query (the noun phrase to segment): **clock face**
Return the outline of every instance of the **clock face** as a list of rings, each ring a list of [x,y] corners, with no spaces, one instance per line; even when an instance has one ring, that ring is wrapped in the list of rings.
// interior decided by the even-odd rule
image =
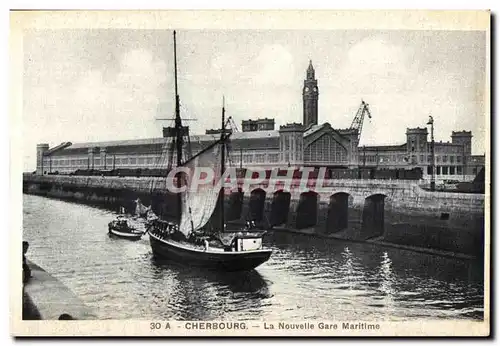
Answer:
[[[312,89],[316,92],[317,91],[317,87],[315,87]]]
[[[309,87],[306,87],[305,90],[307,93],[309,91]]]

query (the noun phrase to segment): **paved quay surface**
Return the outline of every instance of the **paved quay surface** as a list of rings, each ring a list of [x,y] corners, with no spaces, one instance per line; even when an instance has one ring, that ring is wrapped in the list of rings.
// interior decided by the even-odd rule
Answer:
[[[31,270],[32,277],[24,286],[23,294],[25,307],[25,319],[59,320],[62,314],[69,314],[73,319],[82,320],[95,319],[93,312],[67,287],[64,284],[48,273],[42,268],[28,260],[28,264]]]

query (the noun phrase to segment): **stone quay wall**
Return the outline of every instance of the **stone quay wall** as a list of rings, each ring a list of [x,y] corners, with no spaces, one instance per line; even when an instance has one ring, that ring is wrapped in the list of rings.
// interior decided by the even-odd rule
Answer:
[[[339,180],[309,181],[304,187],[297,181],[272,181],[273,186],[269,189],[269,182],[257,183],[248,188],[238,180],[239,192],[226,191],[226,217],[242,224],[251,218],[266,229],[272,227],[278,231],[296,231],[307,234],[357,241],[379,241],[385,243],[471,255],[479,257],[483,254],[485,226],[485,195],[447,192],[433,192],[423,189],[418,181],[390,180]],[[23,178],[23,192],[78,201],[83,203],[100,204],[113,209],[123,206],[132,213],[135,208],[135,201],[139,198],[144,205],[152,205],[154,211],[162,215],[177,215],[177,205],[175,195],[167,191],[166,179],[160,178],[109,177],[89,176],[44,176],[25,174]]]

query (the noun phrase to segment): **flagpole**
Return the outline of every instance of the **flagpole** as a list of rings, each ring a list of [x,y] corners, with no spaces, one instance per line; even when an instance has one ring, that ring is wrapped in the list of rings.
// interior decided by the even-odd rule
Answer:
[[[429,120],[427,124],[431,126],[431,174],[430,189],[431,191],[435,191],[435,150],[434,145],[435,147],[434,136],[434,125],[433,117],[429,115]]]

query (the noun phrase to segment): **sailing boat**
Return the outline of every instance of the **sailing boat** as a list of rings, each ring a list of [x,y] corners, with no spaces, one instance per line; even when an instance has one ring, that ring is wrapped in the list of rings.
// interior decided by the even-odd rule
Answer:
[[[176,106],[175,129],[176,135],[177,167],[184,167],[189,172],[195,172],[196,167],[211,168],[214,173],[214,178],[211,183],[204,184],[198,187],[196,191],[191,191],[191,179],[188,174],[182,173],[177,176],[177,188],[186,187],[185,191],[177,194],[179,206],[179,222],[176,223],[155,219],[148,223],[148,232],[153,254],[156,258],[172,260],[184,264],[210,268],[225,271],[241,271],[254,269],[269,259],[272,251],[262,247],[262,238],[265,232],[254,232],[247,229],[237,230],[227,230],[224,220],[224,190],[222,182],[226,165],[226,148],[230,135],[225,128],[225,108],[223,102],[222,115],[221,137],[217,141],[186,161],[182,162],[183,135],[179,107],[179,98],[177,90],[176,40],[174,32],[174,55]]]

